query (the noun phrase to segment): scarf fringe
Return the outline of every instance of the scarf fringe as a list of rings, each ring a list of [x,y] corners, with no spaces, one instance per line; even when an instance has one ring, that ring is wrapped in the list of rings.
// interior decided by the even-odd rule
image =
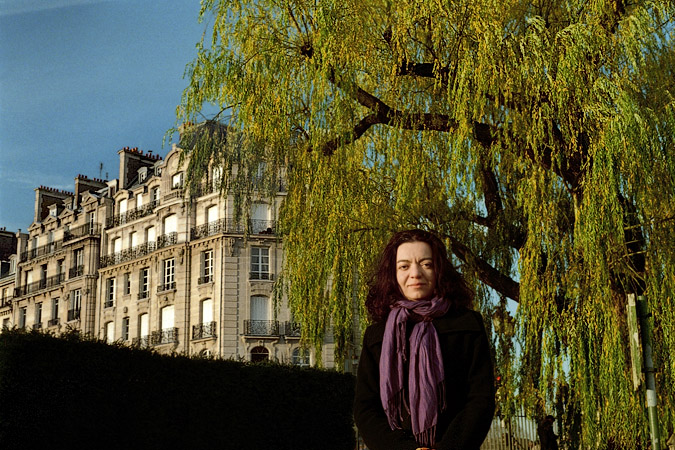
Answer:
[[[430,448],[434,446],[435,442],[436,429],[436,425],[433,426],[415,435],[415,439],[419,445]]]
[[[391,412],[386,414],[388,419],[389,424],[392,430],[397,429],[402,429],[403,415],[403,410],[402,406],[404,406],[407,412],[409,409],[404,392],[405,391],[401,390],[396,393],[390,397],[387,410]]]

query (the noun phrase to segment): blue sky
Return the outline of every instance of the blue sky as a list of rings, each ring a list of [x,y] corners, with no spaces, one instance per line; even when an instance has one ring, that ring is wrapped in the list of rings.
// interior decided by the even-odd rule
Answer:
[[[27,230],[33,219],[35,188],[42,185],[73,192],[75,178],[78,174],[111,179],[118,177],[118,150],[127,146],[166,155],[171,143],[162,144],[165,132],[176,124],[175,111],[188,80],[183,78],[185,67],[196,55],[195,46],[210,23],[198,24],[199,0],[0,0],[0,226],[12,231]]]

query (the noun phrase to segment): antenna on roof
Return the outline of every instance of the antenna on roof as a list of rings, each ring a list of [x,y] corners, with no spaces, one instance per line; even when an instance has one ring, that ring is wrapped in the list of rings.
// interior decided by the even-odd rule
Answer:
[[[100,162],[99,169],[99,178],[102,178],[103,164],[103,162]],[[106,177],[107,179],[107,174]]]

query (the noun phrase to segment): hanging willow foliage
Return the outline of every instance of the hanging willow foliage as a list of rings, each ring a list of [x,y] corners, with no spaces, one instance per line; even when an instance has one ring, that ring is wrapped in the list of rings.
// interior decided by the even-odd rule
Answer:
[[[202,0],[202,18],[213,22],[213,33],[198,45],[196,58],[185,71],[190,80],[177,113],[180,121],[194,121],[205,102],[215,103],[233,114],[227,125],[240,144],[219,146],[218,140],[186,140],[185,155],[195,157],[188,178],[199,181],[212,163],[224,166],[229,189],[238,189],[243,209],[252,194],[243,177],[262,164],[270,181],[282,170],[289,186],[279,222],[285,248],[283,290],[308,342],[318,345],[329,325],[335,334],[338,357],[348,355],[355,317],[365,320],[363,302],[374,261],[391,231],[418,226],[443,235],[457,265],[478,293],[478,306],[490,320],[498,369],[505,385],[499,391],[501,412],[508,415],[524,407],[535,415],[553,411],[563,427],[563,438],[590,448],[640,448],[648,441],[643,394],[632,390],[625,306],[627,293],[646,294],[653,321],[660,411],[664,430],[671,433],[675,424],[675,147],[675,55],[673,3],[668,1],[578,0],[425,0]],[[199,125],[214,128],[214,120]]]

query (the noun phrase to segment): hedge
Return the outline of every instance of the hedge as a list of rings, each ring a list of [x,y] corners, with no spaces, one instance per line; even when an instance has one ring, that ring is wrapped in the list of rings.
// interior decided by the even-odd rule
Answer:
[[[107,344],[99,340],[83,339],[73,333],[61,338],[42,333],[6,330],[0,334],[0,449],[49,447],[60,448],[122,448],[165,449],[170,448],[352,450],[355,446],[352,412],[354,380],[351,375],[324,370],[301,368],[277,364],[253,364],[223,359],[197,359],[173,355],[160,355],[149,350]]]

